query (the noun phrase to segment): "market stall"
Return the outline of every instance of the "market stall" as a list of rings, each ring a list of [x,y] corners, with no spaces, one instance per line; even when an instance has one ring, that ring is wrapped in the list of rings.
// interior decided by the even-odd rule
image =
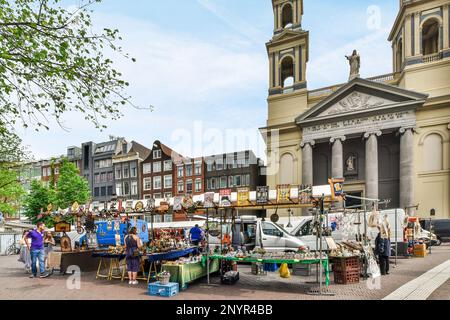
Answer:
[[[181,290],[186,289],[188,284],[193,282],[199,279],[206,277],[208,271],[206,265],[206,259],[201,259],[199,260],[181,259],[177,261],[171,262],[167,262],[163,264],[161,270],[170,274],[170,282],[174,283],[178,283]],[[212,274],[219,272],[220,267],[219,260],[215,259],[210,264],[209,273]]]

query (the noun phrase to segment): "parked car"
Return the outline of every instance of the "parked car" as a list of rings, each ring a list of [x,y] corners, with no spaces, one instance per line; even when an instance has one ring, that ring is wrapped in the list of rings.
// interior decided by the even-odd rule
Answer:
[[[436,220],[432,220],[432,230],[431,230],[437,237],[437,241],[436,245],[441,245],[442,242],[449,241],[450,239],[450,219],[438,219]],[[420,221],[422,228],[426,230],[430,230],[430,220],[428,219],[424,219]]]

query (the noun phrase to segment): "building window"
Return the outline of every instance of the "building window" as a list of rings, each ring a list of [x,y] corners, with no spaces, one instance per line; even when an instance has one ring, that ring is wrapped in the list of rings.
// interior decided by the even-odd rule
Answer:
[[[288,153],[287,153],[283,155],[282,156],[280,160],[280,184],[293,184],[294,174],[295,174],[294,167],[295,167],[294,162],[294,158],[292,154]]]
[[[217,160],[216,163],[216,170],[223,170],[224,168],[223,160]]]
[[[130,187],[129,182],[124,182],[124,195],[129,195],[130,193]]]
[[[95,189],[94,187],[94,197],[99,197],[100,195],[100,190],[97,186]]]
[[[55,167],[54,171],[56,176],[57,175],[59,174],[59,167]]]
[[[131,184],[131,195],[136,196],[134,195],[138,195],[138,185],[137,181],[132,181]]]
[[[129,169],[128,167],[124,167],[123,170],[123,177],[124,179],[129,178]]]
[[[106,182],[107,180],[107,174],[105,173],[101,173],[101,182]]]
[[[98,169],[110,167],[112,166],[112,159],[106,159],[102,160],[99,160],[95,161],[95,168]]]
[[[168,189],[172,188],[172,175],[167,175],[165,176],[164,177],[164,188],[167,189]]]
[[[172,161],[168,160],[170,161],[164,161],[164,171],[172,171]]]
[[[116,170],[116,177],[115,175],[116,180],[122,179],[121,178],[122,174],[122,170],[119,168],[117,169]]]
[[[293,23],[293,10],[291,5],[290,4],[286,4],[282,9],[282,15],[281,13],[282,23],[282,28],[288,28],[292,27]]]
[[[107,194],[108,196],[112,196],[113,192],[113,186],[108,186],[107,189]]]
[[[184,182],[182,181],[178,181],[177,188],[177,192],[180,194],[184,192]]]
[[[228,179],[228,186],[231,188],[236,186],[235,183],[234,177],[233,176],[229,176]]]
[[[214,171],[215,169],[214,162],[208,162],[207,165],[207,171],[210,172]]]
[[[107,175],[107,179],[109,182],[113,181],[113,172],[108,172]]]
[[[187,165],[186,166],[186,176],[189,177],[193,175],[193,170],[191,169],[193,169],[191,164]]]
[[[94,183],[100,183],[100,174],[95,174],[94,177]]]
[[[245,158],[244,167],[249,167],[250,165],[250,156],[248,152],[245,154]]]
[[[154,150],[153,153],[153,159],[161,159],[161,154],[162,156],[161,150]]]
[[[192,194],[193,188],[193,182],[190,178],[189,180],[186,180],[186,193],[191,194]]]
[[[177,169],[177,176],[178,178],[182,178],[184,174],[184,171],[183,166],[178,166]]]
[[[143,165],[143,174],[151,174],[152,170],[151,169],[151,163],[146,163],[144,164]]]
[[[106,196],[106,190],[107,192],[106,187],[101,187],[101,196],[104,197]]]
[[[157,193],[155,194],[154,194],[153,198],[156,199],[162,199],[162,194],[161,193]],[[155,216],[155,217],[156,218],[158,215]],[[155,221],[156,223],[156,220]]]
[[[202,190],[202,180],[200,179],[196,179],[195,182],[195,192],[201,192]]]
[[[439,22],[435,19],[432,18],[425,22],[422,28],[422,45],[423,55],[428,55],[435,54],[439,52],[439,28],[440,30]]]
[[[158,173],[161,172],[161,162],[154,162],[153,165],[153,171],[154,173]]]
[[[157,176],[153,178],[153,189],[157,190],[161,189],[162,185],[161,186],[162,181],[161,176]]]
[[[216,179],[215,178],[211,178],[211,188],[209,189],[213,190],[216,189]]]
[[[287,56],[282,60],[281,65],[281,81],[283,88],[288,88],[293,86],[294,82],[294,62],[292,58],[293,57]]]
[[[221,177],[220,180],[220,188],[223,189],[227,188],[227,177],[225,176],[223,177]]]
[[[198,176],[202,174],[202,164],[201,162],[197,162],[196,164],[195,162],[195,175]]]
[[[144,178],[143,181],[144,190],[147,191],[152,190],[152,179],[150,178]]]
[[[138,177],[137,176],[137,168],[135,167],[131,167],[130,174],[131,172],[131,177],[134,178]]]

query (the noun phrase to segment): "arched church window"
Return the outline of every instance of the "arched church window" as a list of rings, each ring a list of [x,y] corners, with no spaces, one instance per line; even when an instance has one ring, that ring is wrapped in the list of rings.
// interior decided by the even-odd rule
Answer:
[[[294,157],[290,154],[288,153],[283,155],[280,160],[280,184],[293,184],[294,182]]]
[[[425,138],[423,146],[424,150],[423,151],[423,170],[427,172],[432,171],[438,171],[443,170],[443,140],[440,134],[430,134]]]
[[[404,40],[400,39],[397,44],[396,57],[396,71],[399,72],[402,70],[403,58],[403,41]]]
[[[292,57],[288,56],[283,59],[281,63],[281,81],[283,88],[287,88],[293,86],[294,82],[294,61]]]
[[[425,22],[422,28],[422,45],[423,55],[427,55],[434,54],[439,52],[439,22],[435,19],[430,19]]]
[[[288,28],[292,27],[293,23],[293,10],[291,5],[289,4],[287,4],[283,7],[282,12],[282,28]]]

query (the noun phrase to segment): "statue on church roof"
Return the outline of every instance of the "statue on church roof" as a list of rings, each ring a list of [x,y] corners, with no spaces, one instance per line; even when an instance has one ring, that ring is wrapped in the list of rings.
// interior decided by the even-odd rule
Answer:
[[[352,55],[350,56],[346,56],[347,60],[349,61],[350,67],[350,74],[349,81],[351,81],[356,78],[358,78],[360,77],[360,73],[361,61],[360,56],[357,52],[357,50],[354,50]]]

